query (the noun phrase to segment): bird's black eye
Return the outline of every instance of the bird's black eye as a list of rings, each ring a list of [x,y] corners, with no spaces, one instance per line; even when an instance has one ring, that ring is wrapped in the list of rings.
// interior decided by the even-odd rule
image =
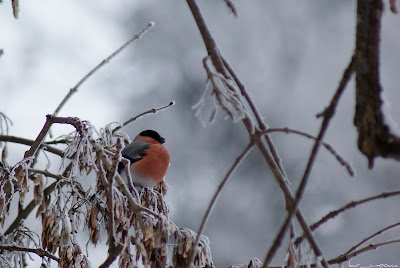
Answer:
[[[152,130],[146,130],[144,131],[143,131],[138,135],[142,136],[146,136],[152,138],[156,140],[160,143],[161,143],[161,144],[165,142],[165,139],[159,135],[156,131]]]

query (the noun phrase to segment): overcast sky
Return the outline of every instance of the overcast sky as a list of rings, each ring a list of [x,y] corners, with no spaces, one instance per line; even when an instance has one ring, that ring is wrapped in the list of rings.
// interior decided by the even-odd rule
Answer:
[[[224,119],[226,114],[219,109],[215,123],[204,128],[191,108],[201,96],[206,79],[201,60],[206,54],[199,33],[184,1],[66,1],[20,1],[19,20],[13,19],[10,1],[6,0],[0,7],[0,46],[5,52],[0,58],[0,111],[10,117],[14,124],[9,134],[34,139],[44,124],[46,114],[52,113],[65,95],[85,74],[151,21],[155,21],[155,27],[87,81],[61,111],[60,116],[76,116],[100,128],[111,122],[121,122],[138,113],[176,101],[175,106],[155,115],[147,116],[124,130],[132,137],[144,129],[155,129],[167,140],[166,145],[171,155],[171,165],[166,178],[171,188],[168,197],[171,208],[171,219],[180,226],[196,231],[211,196],[231,164],[248,142],[244,126]],[[285,1],[273,0],[235,1],[239,16],[236,20],[228,11],[222,0],[203,0],[199,4],[221,50],[241,78],[269,126],[295,128],[316,135],[321,121],[314,117],[327,106],[354,49],[355,19],[355,1],[339,0],[319,0]],[[234,175],[217,203],[205,232],[210,239],[214,262],[219,267],[246,262],[255,257],[262,259],[284,217],[282,195],[257,151],[253,150]],[[350,201],[398,188],[400,171],[398,161],[378,159],[373,170],[368,170],[366,160],[356,147],[356,130],[353,125],[354,105],[354,82],[347,87],[325,139],[356,169],[357,177],[350,177],[331,155],[322,149],[314,167],[301,209],[311,224],[326,213]],[[319,230],[316,235],[328,258],[337,256],[368,235],[399,220],[398,197],[364,206],[342,215]],[[384,9],[382,30],[381,73],[385,104],[385,117],[393,130],[399,134],[400,110],[399,99],[400,17]],[[274,134],[274,139],[294,190],[305,166],[312,144],[303,138],[284,134]],[[357,257],[354,261],[363,265],[375,263],[393,263],[398,265],[398,244]],[[26,147],[13,145],[8,161],[12,164],[21,159]],[[56,126],[54,132],[55,136],[72,132],[70,127]],[[272,263],[282,265],[286,244]],[[205,118],[209,116],[212,106],[211,102],[204,111]],[[103,259],[91,257],[92,264],[96,266]],[[385,238],[398,237],[398,232],[393,232]]]

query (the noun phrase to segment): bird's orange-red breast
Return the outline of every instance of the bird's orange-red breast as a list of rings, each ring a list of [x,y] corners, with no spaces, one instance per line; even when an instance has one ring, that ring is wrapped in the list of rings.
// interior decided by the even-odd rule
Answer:
[[[166,140],[153,130],[145,130],[135,137],[132,143],[124,148],[121,153],[123,157],[129,159],[131,163],[130,168],[131,176],[134,184],[147,188],[152,188],[157,184],[162,181],[165,176],[170,163],[170,156],[166,148],[162,145]],[[122,177],[127,181],[125,173],[122,166],[118,169]]]

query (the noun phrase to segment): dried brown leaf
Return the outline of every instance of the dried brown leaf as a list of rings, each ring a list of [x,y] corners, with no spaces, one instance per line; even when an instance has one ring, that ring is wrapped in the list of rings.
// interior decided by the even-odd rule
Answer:
[[[390,6],[390,10],[393,12],[391,13],[397,14],[398,12],[396,5],[396,0],[389,0]]]
[[[12,0],[13,16],[14,14],[15,19],[18,19],[19,9],[19,0]]]
[[[89,224],[89,228],[93,230],[95,230],[97,226],[97,222],[98,210],[97,206],[93,206],[91,212],[90,211]]]
[[[43,190],[44,186],[43,177],[44,176],[41,175],[37,176],[34,182],[34,199],[36,204],[38,204],[42,203],[43,197]]]

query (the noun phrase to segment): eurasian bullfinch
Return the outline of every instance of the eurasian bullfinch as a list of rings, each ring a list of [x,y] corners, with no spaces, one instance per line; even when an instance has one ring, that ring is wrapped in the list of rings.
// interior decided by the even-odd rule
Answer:
[[[166,148],[162,145],[166,140],[155,131],[151,130],[145,130],[135,137],[132,143],[124,148],[121,153],[123,157],[130,160],[130,169],[132,180],[135,185],[139,185],[145,188],[152,188],[162,181],[165,176],[170,163],[170,156]],[[122,177],[127,181],[124,169],[124,165],[120,162],[118,170]]]

